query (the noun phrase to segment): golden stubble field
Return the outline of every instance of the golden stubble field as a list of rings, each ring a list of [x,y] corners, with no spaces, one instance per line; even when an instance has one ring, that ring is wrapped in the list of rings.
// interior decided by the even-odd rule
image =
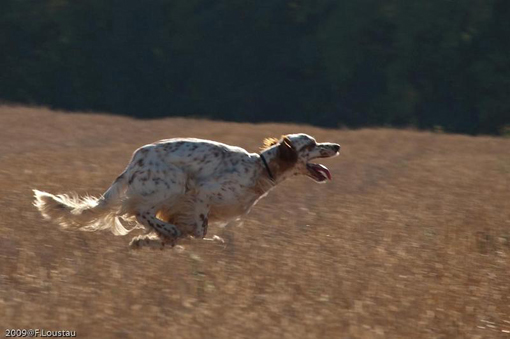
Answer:
[[[3,328],[36,328],[48,330],[75,330],[80,338],[510,338],[510,140],[490,137],[473,137],[391,129],[327,130],[307,126],[274,124],[241,124],[172,118],[146,121],[99,114],[70,114],[43,109],[0,106],[0,323]],[[341,156],[323,161],[333,173],[333,181],[321,186],[304,177],[285,182],[260,202],[238,227],[209,229],[209,235],[220,235],[226,242],[186,241],[183,251],[129,251],[130,236],[116,237],[109,233],[66,232],[41,218],[32,204],[32,188],[58,193],[101,194],[125,167],[135,148],[158,139],[181,136],[201,137],[237,145],[256,152],[263,137],[305,131],[320,140],[341,143]]]

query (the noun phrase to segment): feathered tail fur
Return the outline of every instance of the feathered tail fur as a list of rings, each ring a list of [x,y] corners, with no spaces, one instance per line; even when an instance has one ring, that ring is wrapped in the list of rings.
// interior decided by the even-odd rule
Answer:
[[[85,231],[97,231],[110,229],[114,235],[124,235],[130,232],[120,221],[122,213],[122,196],[126,188],[126,182],[125,175],[121,175],[117,179],[105,193],[102,197],[98,198],[90,196],[80,197],[76,194],[67,194],[55,195],[37,190],[33,189],[35,198],[34,205],[41,213],[45,219],[50,219],[56,222],[63,228],[70,228]]]

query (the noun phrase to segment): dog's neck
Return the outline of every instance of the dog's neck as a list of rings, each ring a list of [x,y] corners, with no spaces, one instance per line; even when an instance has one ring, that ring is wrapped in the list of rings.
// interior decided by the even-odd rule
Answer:
[[[278,148],[274,146],[264,150],[260,154],[260,160],[261,164],[264,169],[264,175],[276,185],[278,181],[277,169],[275,165],[278,155]]]
[[[279,183],[285,180],[286,176],[282,171],[282,167],[279,161],[279,153],[278,146],[276,145],[266,149],[259,154],[260,157],[259,162],[261,169],[259,179],[258,181],[262,184],[257,183],[257,186],[260,186],[264,188],[264,193],[268,191]]]
[[[268,175],[270,180],[274,182],[275,178],[268,163],[263,154],[260,154],[260,158],[265,169],[266,169],[267,175]]]

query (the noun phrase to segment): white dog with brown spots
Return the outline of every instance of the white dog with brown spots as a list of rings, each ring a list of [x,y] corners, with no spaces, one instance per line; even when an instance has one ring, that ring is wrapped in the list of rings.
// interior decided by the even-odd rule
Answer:
[[[178,238],[190,236],[197,238],[205,238],[209,222],[225,224],[248,213],[255,204],[279,183],[293,175],[306,175],[317,182],[324,182],[332,176],[325,166],[309,162],[317,158],[333,157],[339,153],[340,145],[333,143],[317,143],[313,137],[305,134],[290,134],[278,139],[270,138],[264,140],[264,145],[260,153],[249,153],[241,148],[207,140],[184,138],[164,140],[144,146],[135,151],[126,169],[100,198],[88,197],[81,198],[76,195],[56,195],[35,190],[35,205],[46,219],[52,219],[65,228],[73,228],[87,231],[110,230],[117,235],[124,235],[136,228],[145,228],[145,234],[134,238],[129,245],[134,248],[145,246],[162,248],[167,244],[174,245]],[[132,225],[128,230],[125,225]]]

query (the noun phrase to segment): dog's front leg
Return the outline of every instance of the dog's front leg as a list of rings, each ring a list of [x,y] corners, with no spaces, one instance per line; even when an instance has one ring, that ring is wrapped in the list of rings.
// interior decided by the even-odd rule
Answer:
[[[195,206],[194,217],[193,215],[194,221],[194,237],[202,239],[206,236],[208,227],[208,222],[209,206],[205,203],[205,199],[198,198]]]

